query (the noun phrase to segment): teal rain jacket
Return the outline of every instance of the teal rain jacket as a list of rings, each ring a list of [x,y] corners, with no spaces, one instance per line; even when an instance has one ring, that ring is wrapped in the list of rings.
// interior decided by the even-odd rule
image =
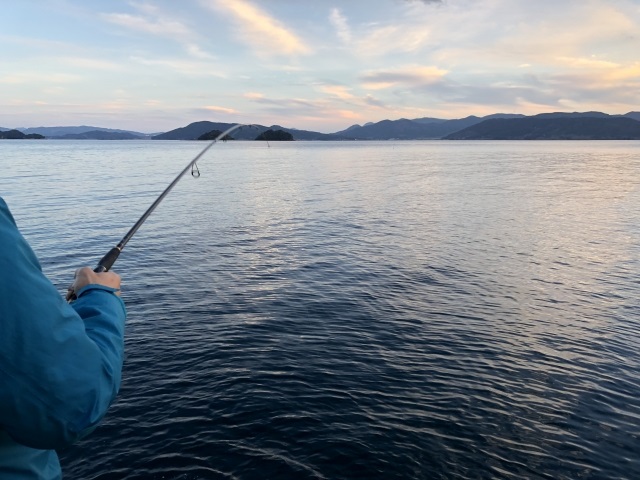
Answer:
[[[35,255],[17,229],[15,222],[4,201],[0,198],[0,479],[61,479],[60,465],[55,450],[66,447],[96,427],[119,390],[123,357],[123,338],[126,313],[122,300],[114,294],[114,289],[98,285],[89,285],[77,292],[78,299],[70,306],[43,273]]]

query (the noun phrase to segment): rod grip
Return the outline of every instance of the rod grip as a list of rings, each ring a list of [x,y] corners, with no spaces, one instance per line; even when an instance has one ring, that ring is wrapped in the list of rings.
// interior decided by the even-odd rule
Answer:
[[[99,273],[108,271],[113,265],[117,259],[121,251],[118,247],[114,247],[98,262],[98,266],[93,271]]]

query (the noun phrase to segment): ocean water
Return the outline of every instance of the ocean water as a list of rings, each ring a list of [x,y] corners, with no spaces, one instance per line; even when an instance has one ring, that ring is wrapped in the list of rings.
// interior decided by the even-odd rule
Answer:
[[[421,142],[231,142],[217,144],[199,163],[201,178],[185,177],[129,243],[113,269],[123,276],[123,297],[129,309],[122,391],[99,428],[89,437],[60,454],[66,479],[640,479],[640,142]],[[77,266],[96,264],[204,144],[196,142],[1,141],[0,146],[0,190],[50,278],[63,294]]]

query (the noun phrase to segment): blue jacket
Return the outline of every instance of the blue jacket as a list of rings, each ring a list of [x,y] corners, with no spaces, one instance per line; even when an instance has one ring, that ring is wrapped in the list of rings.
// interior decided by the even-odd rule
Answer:
[[[0,198],[0,479],[61,479],[60,465],[55,450],[66,447],[96,427],[119,390],[123,357],[123,338],[126,313],[123,302],[110,288],[98,285],[89,285],[77,292],[78,299],[70,306],[43,273],[34,253],[19,232],[5,202]]]

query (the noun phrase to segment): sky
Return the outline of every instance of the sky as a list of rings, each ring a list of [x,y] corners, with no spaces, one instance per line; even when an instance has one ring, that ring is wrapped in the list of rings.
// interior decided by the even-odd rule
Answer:
[[[200,120],[284,126],[330,133],[350,126],[388,119],[433,117],[446,119],[502,113],[532,114],[557,111],[600,111],[615,115],[640,110],[640,0],[179,0],[0,0],[0,128],[72,125],[88,125],[150,133],[166,131]]]

